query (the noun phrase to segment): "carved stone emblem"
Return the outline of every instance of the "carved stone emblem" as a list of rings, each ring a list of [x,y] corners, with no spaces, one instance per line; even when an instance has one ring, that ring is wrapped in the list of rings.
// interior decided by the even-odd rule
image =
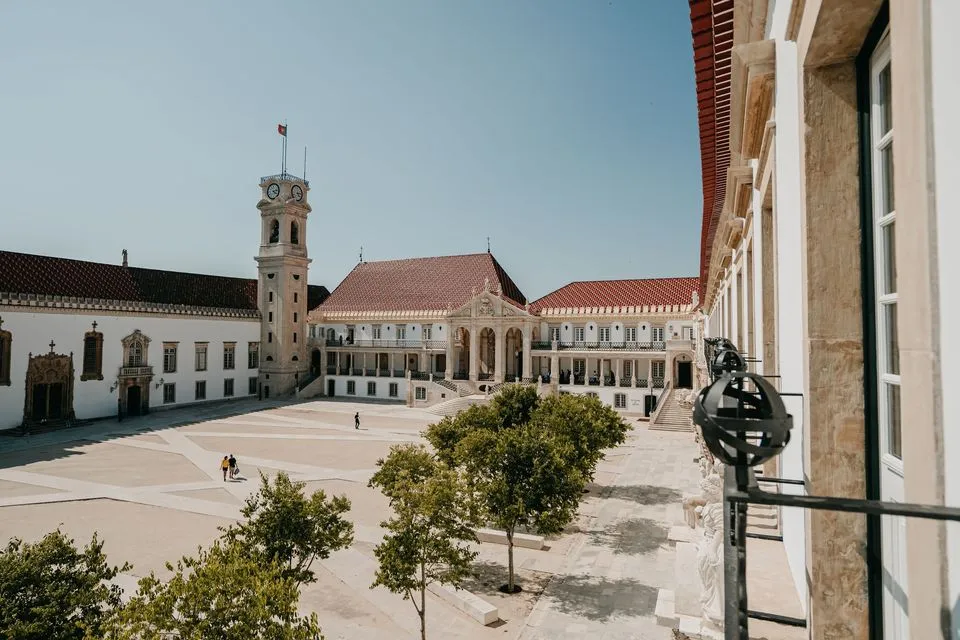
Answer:
[[[494,315],[494,310],[491,301],[488,297],[484,296],[485,297],[481,298],[480,305],[478,311],[479,315]]]

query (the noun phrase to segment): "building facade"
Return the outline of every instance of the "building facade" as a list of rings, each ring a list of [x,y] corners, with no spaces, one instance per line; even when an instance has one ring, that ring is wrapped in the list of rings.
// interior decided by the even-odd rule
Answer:
[[[310,313],[311,373],[321,379],[313,391],[331,396],[349,396],[404,400],[415,405],[428,405],[466,395],[488,393],[504,382],[538,383],[553,393],[592,393],[618,409],[649,413],[663,391],[673,385],[692,386],[696,278],[572,283],[530,304],[491,253],[360,263],[320,306]]]
[[[956,316],[958,292],[950,257],[958,232],[951,179],[960,169],[960,129],[953,114],[958,90],[955,67],[960,45],[948,29],[960,19],[960,2],[946,0],[690,0],[700,122],[704,199],[700,273],[707,335],[731,339],[781,391],[795,420],[792,441],[778,461],[779,477],[804,480],[804,487],[783,487],[809,494],[960,506],[960,473],[950,462],[960,451],[960,409],[950,384],[957,376],[948,355],[960,353],[949,324]],[[960,638],[960,528],[942,522],[783,508],[779,523],[795,587],[804,605],[810,638]]]

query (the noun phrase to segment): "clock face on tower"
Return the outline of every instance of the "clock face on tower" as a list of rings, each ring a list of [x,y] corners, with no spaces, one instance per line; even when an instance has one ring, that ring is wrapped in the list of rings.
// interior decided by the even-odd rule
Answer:
[[[302,188],[298,185],[294,185],[291,191],[294,199],[298,202],[302,200],[303,196],[303,192]]]
[[[279,185],[276,183],[271,183],[268,187],[267,194],[270,199],[275,199],[279,195],[280,189]]]

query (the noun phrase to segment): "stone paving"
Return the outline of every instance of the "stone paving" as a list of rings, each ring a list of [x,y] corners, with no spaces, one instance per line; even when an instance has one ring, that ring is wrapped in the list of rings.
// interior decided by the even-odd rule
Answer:
[[[311,488],[348,496],[353,501],[350,516],[356,527],[355,544],[320,564],[317,583],[303,588],[302,610],[317,612],[327,638],[412,638],[418,636],[418,619],[411,604],[381,588],[369,589],[376,566],[372,550],[383,534],[378,523],[389,516],[387,501],[365,485],[377,462],[396,443],[423,441],[418,433],[437,416],[398,405],[319,401],[294,403],[244,401],[157,413],[121,422],[100,422],[60,432],[18,438],[0,437],[0,543],[13,535],[32,540],[59,526],[82,543],[99,531],[111,562],[132,561],[134,568],[122,583],[127,586],[152,570],[164,574],[164,563],[210,542],[218,535],[217,527],[237,519],[243,499],[257,488],[258,471],[271,475],[282,469]],[[584,498],[577,521],[543,550],[515,549],[521,594],[505,597],[496,588],[505,581],[506,547],[491,543],[479,544],[475,575],[462,586],[499,608],[501,621],[485,627],[437,597],[428,596],[428,636],[436,638],[601,639],[669,639],[673,633],[655,623],[654,610],[658,588],[674,588],[674,551],[667,539],[670,526],[682,523],[681,495],[697,487],[696,449],[690,434],[647,431],[645,423],[630,419],[634,427],[625,445],[608,454]],[[228,452],[236,455],[245,480],[223,482],[218,463]],[[353,429],[353,413],[361,413],[362,429]]]

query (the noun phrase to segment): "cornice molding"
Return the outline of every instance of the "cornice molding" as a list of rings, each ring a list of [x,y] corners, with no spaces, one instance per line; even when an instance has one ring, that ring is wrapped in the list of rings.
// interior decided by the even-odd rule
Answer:
[[[26,311],[61,310],[72,312],[92,312],[125,313],[139,315],[148,315],[159,314],[171,316],[211,317],[224,318],[260,320],[260,313],[256,310],[236,309],[128,301],[34,294],[0,292],[0,307],[10,307]]]

